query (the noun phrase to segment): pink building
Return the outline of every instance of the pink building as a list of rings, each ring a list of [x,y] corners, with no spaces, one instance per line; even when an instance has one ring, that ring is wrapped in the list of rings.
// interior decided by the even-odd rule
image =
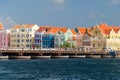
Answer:
[[[0,49],[7,49],[9,45],[9,37],[7,36],[9,36],[7,32],[4,28],[2,24],[0,22]]]

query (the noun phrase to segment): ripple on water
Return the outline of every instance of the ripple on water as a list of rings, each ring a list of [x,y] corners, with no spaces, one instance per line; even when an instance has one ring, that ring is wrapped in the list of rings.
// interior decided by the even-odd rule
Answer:
[[[120,60],[118,59],[92,59],[86,58],[88,59],[50,59],[32,60],[8,60],[0,61],[0,80],[119,80],[120,78]]]

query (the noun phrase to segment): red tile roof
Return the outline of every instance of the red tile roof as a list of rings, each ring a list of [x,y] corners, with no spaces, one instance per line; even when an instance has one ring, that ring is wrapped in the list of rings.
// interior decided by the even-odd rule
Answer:
[[[20,28],[20,25],[16,25],[11,28]]]
[[[47,28],[47,30],[52,28],[56,28],[58,27],[48,26],[39,26],[41,27],[37,30],[38,32],[45,31]]]
[[[79,32],[82,34],[84,34],[86,32],[86,28],[84,28],[78,27]]]
[[[120,29],[120,27],[116,26],[113,26],[112,28],[116,34],[117,32],[118,34],[118,32]]]
[[[0,23],[0,29],[4,29],[3,25]]]
[[[108,35],[110,34],[111,30],[111,29],[106,30],[108,29],[104,30],[104,33]]]
[[[113,29],[115,33],[119,33],[118,32],[120,29],[118,26],[108,26],[107,24],[103,23],[99,25],[98,24],[98,28],[104,33],[102,34],[107,34],[107,35],[111,33],[109,32]]]
[[[31,28],[36,24],[24,24],[26,28]]]
[[[46,34],[54,34],[58,32],[59,31],[64,32],[62,33],[66,33],[68,29],[68,28],[59,27],[51,26],[40,26],[40,28],[36,31],[41,32],[45,31]]]
[[[36,24],[22,24],[27,28],[31,28]],[[22,26],[20,25],[16,25],[11,28],[20,28]]]
[[[71,30],[71,31],[73,35],[76,35],[76,33],[74,29]]]
[[[66,33],[68,29],[69,28],[59,28],[60,31],[64,33]]]
[[[60,30],[58,29],[52,28],[53,29],[49,29],[47,32],[46,30],[46,34],[55,34]]]
[[[91,28],[88,28],[86,29],[89,35],[91,35]]]

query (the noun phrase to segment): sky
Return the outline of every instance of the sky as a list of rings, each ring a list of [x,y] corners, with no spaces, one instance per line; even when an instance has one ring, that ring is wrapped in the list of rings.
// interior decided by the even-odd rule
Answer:
[[[36,24],[39,26],[45,25],[48,26],[58,26],[71,28],[80,27],[89,27],[102,23],[106,23],[109,25],[113,25],[120,26],[120,0],[0,0],[0,21],[4,26],[5,28],[9,28],[14,25],[19,24]]]

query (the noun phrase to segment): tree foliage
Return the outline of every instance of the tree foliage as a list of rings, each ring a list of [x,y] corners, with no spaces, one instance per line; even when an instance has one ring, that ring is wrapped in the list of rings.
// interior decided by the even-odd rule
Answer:
[[[72,45],[68,42],[63,43],[65,44],[60,44],[60,47],[63,48],[70,48],[71,46]]]

